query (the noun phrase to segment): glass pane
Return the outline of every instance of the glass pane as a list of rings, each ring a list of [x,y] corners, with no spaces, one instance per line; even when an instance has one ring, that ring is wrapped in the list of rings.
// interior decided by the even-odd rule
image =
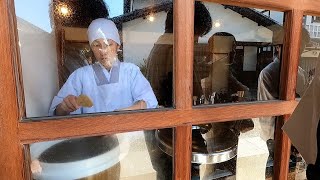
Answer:
[[[274,149],[274,123],[275,117],[262,117],[260,118],[244,119],[242,120],[218,123],[214,123],[195,125],[193,126],[192,135],[193,140],[192,151],[192,179],[198,179],[202,180],[213,179],[237,179],[241,180],[272,179],[273,175]]]
[[[280,71],[281,51],[283,43],[283,29],[284,13],[273,11],[224,5],[213,3],[196,1],[194,34],[195,38],[194,63],[193,105],[203,105],[221,103],[230,103],[234,102],[274,100],[279,98],[279,79]]]
[[[15,10],[17,17],[17,22],[26,108],[26,117],[32,117],[92,113],[99,113],[117,111],[156,108],[160,106],[173,107],[172,98],[173,30],[172,1],[155,0],[139,1],[130,2],[125,0],[121,1],[109,0],[76,0],[72,1],[62,0],[47,0],[39,2],[34,0],[26,2],[22,0],[15,0]]]
[[[164,146],[158,146],[160,139],[155,133],[160,130],[151,130],[147,131],[140,131],[124,133],[112,135],[68,139],[30,144],[31,164],[31,171],[33,179],[87,179],[106,180],[129,179],[167,180],[172,179],[172,137],[161,138],[161,142],[170,143],[167,149],[171,149],[171,155],[166,154],[161,148]],[[171,129],[166,130],[171,132]]]
[[[300,53],[301,54],[300,59],[298,70],[297,81],[296,91],[297,97],[302,97],[307,88],[311,83],[316,71],[316,66],[319,58],[320,50],[317,49],[320,47],[319,40],[319,26],[315,26],[319,23],[317,22],[312,20],[313,16],[304,16],[304,21],[303,21],[301,38]],[[318,28],[314,30],[311,28],[307,28],[309,27],[316,27]]]

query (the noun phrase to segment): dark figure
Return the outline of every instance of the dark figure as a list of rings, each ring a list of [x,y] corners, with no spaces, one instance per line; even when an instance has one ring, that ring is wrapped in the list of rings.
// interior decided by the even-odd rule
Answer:
[[[149,55],[147,65],[147,77],[153,89],[158,100],[159,104],[165,107],[172,107],[173,105],[172,85],[173,71],[173,10],[172,8],[168,11],[165,26],[165,34],[161,35],[155,44]],[[209,12],[205,6],[200,2],[196,1],[195,4],[194,30],[194,36],[195,44],[197,44],[199,37],[200,37],[206,34],[211,30],[212,26],[212,20]],[[201,73],[199,65],[200,64],[194,63],[194,75]],[[194,82],[194,91],[198,91],[201,89],[199,80],[196,85]],[[200,92],[194,92],[194,94],[200,94]]]
[[[320,130],[319,125],[318,123],[317,132],[317,157],[316,161],[314,165],[312,164],[308,164],[306,173],[307,177],[308,180],[319,180],[320,178]]]
[[[168,11],[165,26],[165,33],[161,35],[155,44],[149,55],[147,65],[147,72],[146,76],[150,83],[158,100],[158,104],[165,107],[172,107],[173,105],[172,85],[173,79],[173,11],[172,6]],[[172,164],[172,157],[171,157],[160,150],[157,146],[155,135],[155,130],[145,131],[145,136],[153,167],[157,172],[157,179],[161,180],[165,180],[172,179],[172,173],[173,169]],[[196,1],[195,4],[194,29],[194,35],[195,43],[197,43],[199,37],[205,35],[211,30],[212,26],[212,20],[209,12],[205,6],[200,2]],[[193,84],[200,87],[200,81],[197,85]],[[193,88],[198,90],[202,88],[200,88]]]

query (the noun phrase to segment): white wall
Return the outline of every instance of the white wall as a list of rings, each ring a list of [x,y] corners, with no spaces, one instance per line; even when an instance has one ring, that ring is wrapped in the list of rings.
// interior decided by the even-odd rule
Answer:
[[[53,96],[57,94],[58,88],[58,81],[57,58],[56,52],[55,37],[50,34],[35,27],[31,24],[18,18],[18,30],[20,46],[21,60],[22,70],[24,89],[25,100],[26,106],[26,117],[34,117],[47,116],[48,112]]]
[[[123,24],[123,45],[124,61],[134,63],[138,65],[143,62],[142,60],[147,58],[154,44],[160,36],[164,33],[165,26],[166,12],[161,12],[154,15],[155,20],[152,22],[147,19],[139,18]]]
[[[128,62],[132,62],[138,65],[142,63],[142,59],[147,59],[148,56],[154,44],[159,36],[163,34],[165,25],[166,13],[161,11],[160,13],[155,14],[155,21],[151,22],[147,19],[140,18],[129,22],[125,23],[123,27],[123,37],[124,45],[123,49],[124,55],[124,60]],[[250,20],[246,18],[242,18],[242,16],[235,12],[229,9],[225,9],[222,5],[211,3],[204,3],[208,9],[210,13],[212,18],[213,24],[217,21],[222,25],[218,28],[213,27],[211,31],[206,35],[200,38],[199,41],[201,43],[207,43],[208,40],[214,33],[223,31],[228,32],[234,35],[237,41],[265,42],[272,42],[272,38],[273,34],[272,31],[262,26],[258,26],[257,23]]]
[[[208,9],[211,15],[212,19],[213,25],[218,21],[220,22],[221,26],[217,28],[213,26],[212,30],[206,35],[204,37],[200,38],[199,42],[206,43],[209,37],[211,37],[214,33],[223,31],[224,32],[228,32],[234,35],[237,41],[241,41],[264,42],[272,42],[272,31],[262,26],[258,26],[256,22],[246,18],[244,18],[239,14],[229,9],[226,9],[221,5],[213,3],[204,3]]]

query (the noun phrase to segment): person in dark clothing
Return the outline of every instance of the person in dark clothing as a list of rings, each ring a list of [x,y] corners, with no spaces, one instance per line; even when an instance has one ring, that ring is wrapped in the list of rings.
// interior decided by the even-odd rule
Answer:
[[[173,82],[173,8],[171,7],[168,11],[165,23],[165,33],[159,37],[159,38],[152,49],[149,55],[147,65],[147,72],[146,77],[149,81],[156,96],[158,101],[158,104],[165,107],[173,107],[173,90],[172,86]],[[172,157],[166,154],[159,149],[156,144],[155,131],[151,130],[152,131],[145,131],[145,136],[153,167],[157,172],[157,180],[165,180],[172,179],[173,164],[172,163]],[[211,30],[212,26],[212,20],[210,14],[208,10],[203,3],[196,1],[195,4],[194,27],[194,33],[195,45],[198,41],[199,37],[205,35]],[[200,87],[200,81],[198,85]],[[193,88],[198,90],[199,88]]]
[[[165,33],[159,37],[157,41],[151,51],[148,58],[147,67],[147,73],[146,75],[154,91],[160,105],[166,107],[172,107],[173,105],[172,87],[173,69],[173,10],[172,8],[167,12],[167,17],[165,23]],[[196,1],[195,4],[194,29],[194,36],[195,46],[198,42],[198,38],[202,36],[207,34],[211,30],[212,26],[212,20],[209,12],[205,5],[200,2]],[[200,70],[204,68],[199,67],[200,64],[194,63],[194,78],[196,80],[195,75],[201,73]],[[194,91],[199,91],[200,87],[200,81],[194,84]],[[195,92],[193,93],[199,95],[200,92]]]
[[[320,130],[319,125],[318,123],[317,132],[317,147],[318,153],[317,151],[317,156],[315,164],[308,164],[306,174],[308,180],[319,180],[320,178]]]

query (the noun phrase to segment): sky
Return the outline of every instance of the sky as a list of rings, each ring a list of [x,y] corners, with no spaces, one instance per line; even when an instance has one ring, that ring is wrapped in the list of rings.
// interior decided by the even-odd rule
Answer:
[[[50,33],[52,30],[50,23],[49,12],[49,7],[48,5],[50,4],[51,0],[15,0],[15,11],[17,16],[23,19],[45,31]],[[112,17],[120,15],[123,13],[123,1],[117,0],[104,0],[108,6],[109,7],[109,11],[110,17]]]
[[[49,6],[48,6],[51,1],[52,0],[15,0],[15,11],[17,16],[23,19],[45,31],[50,33],[52,30],[50,23],[49,12]],[[108,7],[109,11],[110,17],[120,16],[123,12],[123,1],[119,0],[104,0]],[[271,13],[271,18],[273,18],[281,24],[282,24],[283,14],[284,13]]]

